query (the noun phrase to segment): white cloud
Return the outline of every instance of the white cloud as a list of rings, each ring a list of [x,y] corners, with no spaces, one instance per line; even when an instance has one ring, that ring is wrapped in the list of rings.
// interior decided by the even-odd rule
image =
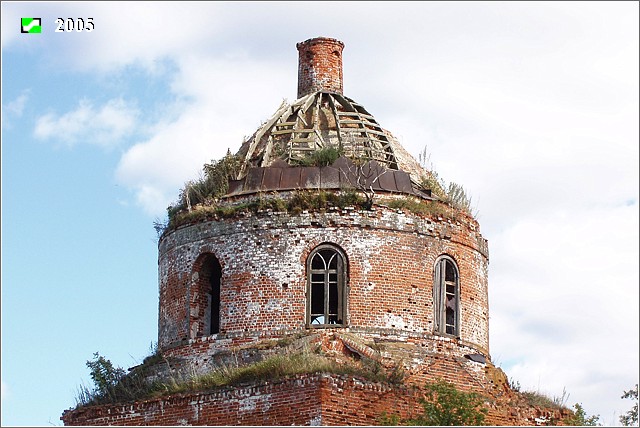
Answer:
[[[185,97],[190,101],[177,101],[182,107],[178,118],[168,123],[153,127],[153,135],[148,139],[129,148],[120,160],[116,174],[118,181],[134,190],[137,201],[148,214],[156,216],[164,216],[167,205],[177,199],[178,191],[188,179],[196,179],[204,163],[222,157],[229,149],[234,153],[240,146],[244,137],[253,133],[260,124],[260,120],[268,118],[277,108],[281,100],[282,88],[279,66],[268,63],[247,62],[243,60],[222,60],[194,57],[180,61],[180,70],[172,84],[172,89],[177,95]],[[241,85],[227,83],[242,81]]]
[[[5,105],[3,105],[3,109],[13,115],[17,117],[21,117],[25,107],[30,95],[28,90],[24,90],[15,100],[11,101]]]
[[[22,117],[25,108],[29,99],[30,95],[30,90],[24,90],[18,97],[11,101],[5,104],[2,104],[2,121],[3,127],[8,129],[13,126],[13,120]]]
[[[53,140],[65,143],[70,146],[80,143],[111,147],[119,144],[122,138],[134,130],[140,113],[134,105],[121,99],[114,99],[110,100],[100,107],[95,108],[89,100],[84,99],[79,102],[75,110],[59,115],[52,113],[45,114],[37,119],[34,134],[38,138],[44,140]]]
[[[565,387],[571,395],[569,403],[583,402],[589,412],[601,414],[607,424],[618,423],[611,418],[611,411],[622,412],[626,404],[619,399],[623,389],[628,389],[637,381],[638,349],[638,202],[631,205],[602,207],[573,211],[548,207],[548,213],[521,217],[515,224],[494,237],[490,243],[492,263],[490,280],[491,330],[491,345],[493,358],[501,363],[510,377],[517,380],[528,390],[540,389],[550,395],[560,396]]]

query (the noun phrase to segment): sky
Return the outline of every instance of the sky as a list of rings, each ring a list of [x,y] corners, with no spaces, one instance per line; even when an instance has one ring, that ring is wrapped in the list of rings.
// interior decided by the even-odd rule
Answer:
[[[472,199],[482,233],[489,243],[490,350],[492,361],[523,389],[565,398],[568,406],[578,403],[607,425],[619,425],[618,417],[633,406],[619,396],[638,382],[639,350],[639,152],[639,2],[605,2],[103,2],[2,2],[2,326],[1,335],[2,425],[61,425],[61,411],[75,406],[79,384],[92,385],[85,362],[98,352],[125,369],[141,362],[157,339],[157,237],[153,224],[166,220],[166,207],[175,200],[185,181],[199,177],[204,163],[238,150],[243,140],[276,111],[283,99],[295,100],[297,85],[297,43],[320,35],[344,41],[344,94],[361,104],[416,157],[426,147],[431,165],[444,180],[462,184]],[[93,31],[55,32],[57,17],[93,22]],[[26,35],[20,32],[21,17],[41,17],[42,33]]]

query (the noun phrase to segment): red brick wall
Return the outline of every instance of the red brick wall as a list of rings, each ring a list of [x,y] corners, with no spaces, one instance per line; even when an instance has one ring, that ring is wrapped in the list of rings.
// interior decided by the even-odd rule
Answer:
[[[162,425],[166,426],[193,425],[308,425],[321,419],[320,396],[318,377],[311,376],[254,386],[222,390],[218,392],[182,394],[129,404],[92,406],[64,412],[61,418],[65,425]]]
[[[159,346],[165,350],[189,343],[202,343],[202,352],[245,338],[272,337],[288,332],[306,330],[306,258],[317,245],[327,242],[340,246],[348,260],[348,325],[353,330],[375,330],[395,334],[418,335],[426,339],[433,334],[433,268],[438,255],[447,254],[455,260],[460,270],[461,340],[488,356],[487,254],[485,241],[477,231],[477,225],[471,218],[465,221],[431,220],[377,206],[376,211],[366,212],[351,211],[294,215],[271,213],[239,219],[206,222],[180,228],[163,237],[159,247],[160,308],[159,312]],[[215,337],[198,339],[203,323],[196,318],[207,312],[201,306],[206,304],[198,277],[196,260],[204,253],[214,254],[222,266],[221,307],[221,334]]]
[[[320,91],[343,93],[342,51],[344,47],[343,43],[335,39],[319,37],[301,42],[296,45],[299,52],[298,89],[298,99],[308,94]]]
[[[94,406],[65,411],[61,419],[66,426],[91,425],[243,425],[247,426],[280,425],[375,425],[383,412],[400,414],[403,418],[417,413],[418,393],[412,389],[362,381],[356,378],[324,375],[308,375],[293,379],[249,387],[244,387],[212,393],[183,394],[130,404]]]
[[[348,376],[326,375],[303,375],[292,379],[206,393],[182,394],[128,404],[94,406],[65,411],[61,418],[65,425],[84,426],[101,425],[162,425],[166,426],[189,425],[243,425],[247,426],[278,425],[315,425],[340,426],[354,425],[365,426],[378,424],[382,413],[399,415],[402,419],[416,416],[423,411],[419,403],[420,392],[414,388],[369,382]],[[563,417],[569,415],[567,411],[553,410],[513,405],[511,392],[501,398],[489,400],[487,422],[492,425],[535,425],[544,420],[555,419],[556,423]]]

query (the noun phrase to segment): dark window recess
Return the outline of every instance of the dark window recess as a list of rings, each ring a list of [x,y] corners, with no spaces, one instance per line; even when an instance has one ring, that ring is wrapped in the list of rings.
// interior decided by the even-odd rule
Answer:
[[[447,256],[442,256],[436,263],[434,275],[434,310],[435,332],[444,333],[450,335],[459,336],[460,326],[460,321],[459,294],[460,290],[458,269],[453,259]]]
[[[210,280],[210,293],[211,297],[210,310],[210,334],[216,334],[220,332],[220,291],[222,272],[221,267],[215,256],[211,262],[211,268],[212,270]]]
[[[198,294],[203,300],[199,299],[198,303],[199,308],[197,317],[194,321],[198,323],[196,335],[198,336],[218,334],[220,331],[220,323],[221,313],[220,309],[221,303],[221,288],[222,268],[217,258],[212,254],[203,254],[197,263],[198,267],[198,281],[197,286]]]
[[[346,279],[345,258],[337,248],[327,245],[323,245],[312,252],[307,265],[308,273],[308,303],[307,324],[311,327],[339,327],[345,325],[346,313]]]

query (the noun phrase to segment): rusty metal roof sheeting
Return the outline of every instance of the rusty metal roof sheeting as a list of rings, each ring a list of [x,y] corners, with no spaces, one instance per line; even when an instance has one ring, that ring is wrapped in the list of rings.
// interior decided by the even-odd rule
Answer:
[[[237,196],[261,192],[306,189],[347,189],[351,188],[356,190],[364,188],[380,192],[404,193],[431,199],[429,191],[414,189],[409,174],[403,171],[389,169],[374,161],[370,161],[361,165],[357,165],[345,157],[341,157],[330,166],[318,167],[311,166],[307,167],[284,166],[256,167],[249,168],[246,175],[243,179],[230,181],[229,190],[225,197]]]

